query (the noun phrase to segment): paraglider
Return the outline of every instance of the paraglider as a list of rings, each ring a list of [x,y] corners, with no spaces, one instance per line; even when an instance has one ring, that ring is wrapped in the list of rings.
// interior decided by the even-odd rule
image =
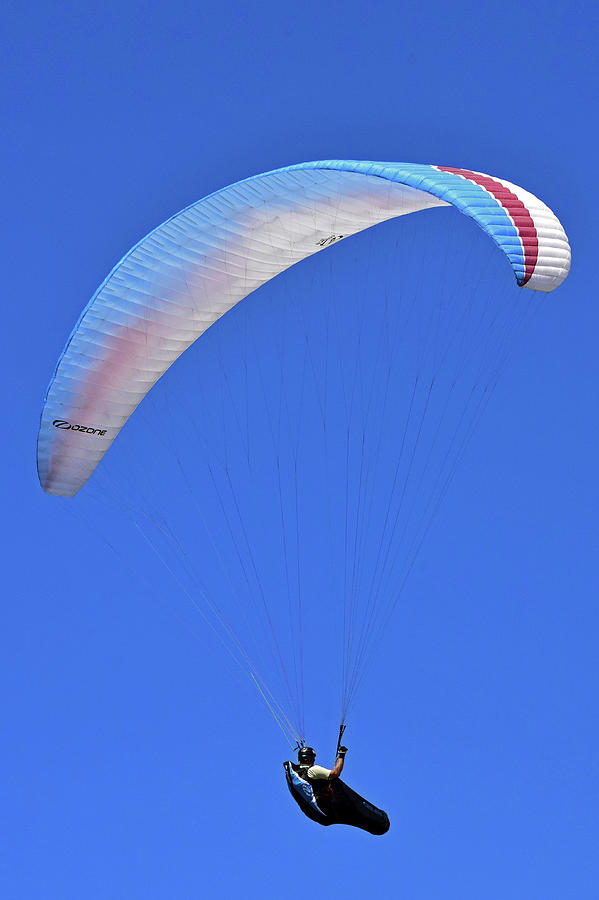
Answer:
[[[568,277],[570,246],[559,220],[543,202],[509,181],[470,170],[434,165],[330,160],[298,164],[255,176],[217,191],[174,215],[137,243],[115,266],[84,309],[59,358],[43,404],[37,447],[38,474],[43,491],[54,496],[74,497],[90,479],[130,416],[172,364],[229,310],[262,285],[300,261],[346,242],[347,238],[384,221],[426,210],[453,208],[477,224],[506,257],[519,287],[550,293]],[[329,560],[344,559],[338,592],[343,609],[341,726],[364,675],[370,652],[385,629],[462,452],[495,383],[511,326],[507,307],[486,316],[485,304],[465,303],[450,328],[449,318],[457,303],[442,300],[442,277],[433,296],[414,296],[390,326],[384,321],[375,338],[387,351],[362,381],[358,363],[339,361],[339,396],[335,402],[329,377],[314,377],[315,406],[322,421],[321,446],[307,425],[306,473],[341,439],[320,483],[305,494],[311,501],[330,488],[340,529],[339,552]],[[255,562],[252,542],[258,539],[261,523],[246,528],[228,457],[225,482],[231,505],[213,479],[227,530],[232,535],[239,520],[238,562],[246,577],[247,593],[257,593],[254,621],[262,623],[283,671],[286,698],[274,695],[222,610],[210,611],[287,737],[304,749],[302,653],[294,654],[295,678],[288,678],[274,620],[280,591],[264,589]],[[386,814],[353,792],[339,778],[343,753],[326,776],[303,761],[284,763],[289,790],[305,814],[324,825],[344,823],[381,835],[390,827]],[[303,635],[299,575],[295,610],[285,529],[291,519],[299,548],[299,503],[302,496],[298,461],[299,427],[293,455],[294,507],[288,515],[281,480],[280,446],[276,451],[279,506],[273,518],[281,534],[292,640]],[[385,441],[383,427],[391,419],[399,423],[391,441]],[[208,459],[216,439],[209,433],[203,450]],[[440,269],[445,265],[434,243],[429,250]],[[464,286],[471,282],[470,273],[460,258]],[[342,330],[337,341],[342,353],[348,342]],[[279,401],[277,441],[282,433]],[[294,562],[301,568],[298,548]]]
[[[347,748],[339,743],[336,755],[336,762],[332,770],[316,764],[316,753],[313,748],[304,746],[299,748],[297,765],[288,760],[284,765],[288,787],[293,798],[306,816],[321,825],[326,826],[337,824],[343,824],[359,828],[374,835],[386,834],[390,826],[389,819],[386,813],[363,798],[345,784],[339,777],[343,769]]]

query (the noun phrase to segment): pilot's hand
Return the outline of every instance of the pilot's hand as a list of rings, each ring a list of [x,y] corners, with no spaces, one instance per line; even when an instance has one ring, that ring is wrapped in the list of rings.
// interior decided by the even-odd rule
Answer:
[[[348,748],[344,746],[340,746],[338,752],[338,757],[344,757],[347,752],[348,752]]]

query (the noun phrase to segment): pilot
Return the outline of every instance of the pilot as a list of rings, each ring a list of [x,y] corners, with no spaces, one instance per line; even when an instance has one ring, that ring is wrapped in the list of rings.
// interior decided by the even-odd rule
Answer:
[[[311,784],[317,804],[325,814],[329,812],[333,799],[333,787],[332,782],[339,777],[343,769],[345,756],[347,748],[341,745],[337,752],[337,758],[332,770],[319,765],[315,765],[316,753],[312,747],[301,747],[298,752],[298,765],[293,767],[299,776]]]

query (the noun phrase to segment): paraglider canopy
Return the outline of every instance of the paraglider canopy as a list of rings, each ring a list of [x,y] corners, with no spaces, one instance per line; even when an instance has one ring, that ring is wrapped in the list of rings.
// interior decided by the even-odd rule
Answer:
[[[523,189],[504,180],[468,170],[433,165],[330,160],[296,165],[253,177],[223,189],[182,210],[146,236],[114,267],[81,315],[58,362],[44,402],[38,440],[38,473],[43,490],[51,494],[73,497],[90,476],[128,418],[153,385],[186,348],[230,308],[261,285],[295,263],[383,220],[434,207],[453,206],[476,222],[507,256],[519,286],[550,292],[568,276],[570,249],[562,226],[546,205]]]

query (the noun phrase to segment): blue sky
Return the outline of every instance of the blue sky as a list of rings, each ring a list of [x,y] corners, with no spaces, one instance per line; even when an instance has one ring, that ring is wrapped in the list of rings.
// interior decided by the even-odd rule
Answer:
[[[5,442],[4,589],[0,657],[3,674],[2,806],[7,828],[2,895],[15,900],[305,896],[441,898],[592,898],[597,885],[597,565],[599,485],[596,474],[598,373],[593,202],[589,165],[595,151],[597,9],[594,4],[502,4],[338,4],[196,4],[172,3],[10,3],[3,38],[4,188]],[[40,404],[55,361],[79,312],[110,268],[135,241],[174,211],[234,180],[294,162],[329,157],[442,163],[498,174],[536,193],[557,212],[571,239],[574,267],[565,285],[541,303],[493,398],[433,527],[347,734],[347,781],[389,811],[392,828],[382,840],[346,829],[319,829],[303,818],[287,794],[281,767],[287,747],[256,698],[232,676],[217,648],[164,578],[139,579],[146,559],[115,518],[83,495],[68,504],[43,495],[36,480],[34,450]],[[323,761],[337,725],[318,712],[312,721]],[[146,465],[133,430],[113,452]],[[310,676],[327,691],[333,676],[328,660],[314,658]]]

